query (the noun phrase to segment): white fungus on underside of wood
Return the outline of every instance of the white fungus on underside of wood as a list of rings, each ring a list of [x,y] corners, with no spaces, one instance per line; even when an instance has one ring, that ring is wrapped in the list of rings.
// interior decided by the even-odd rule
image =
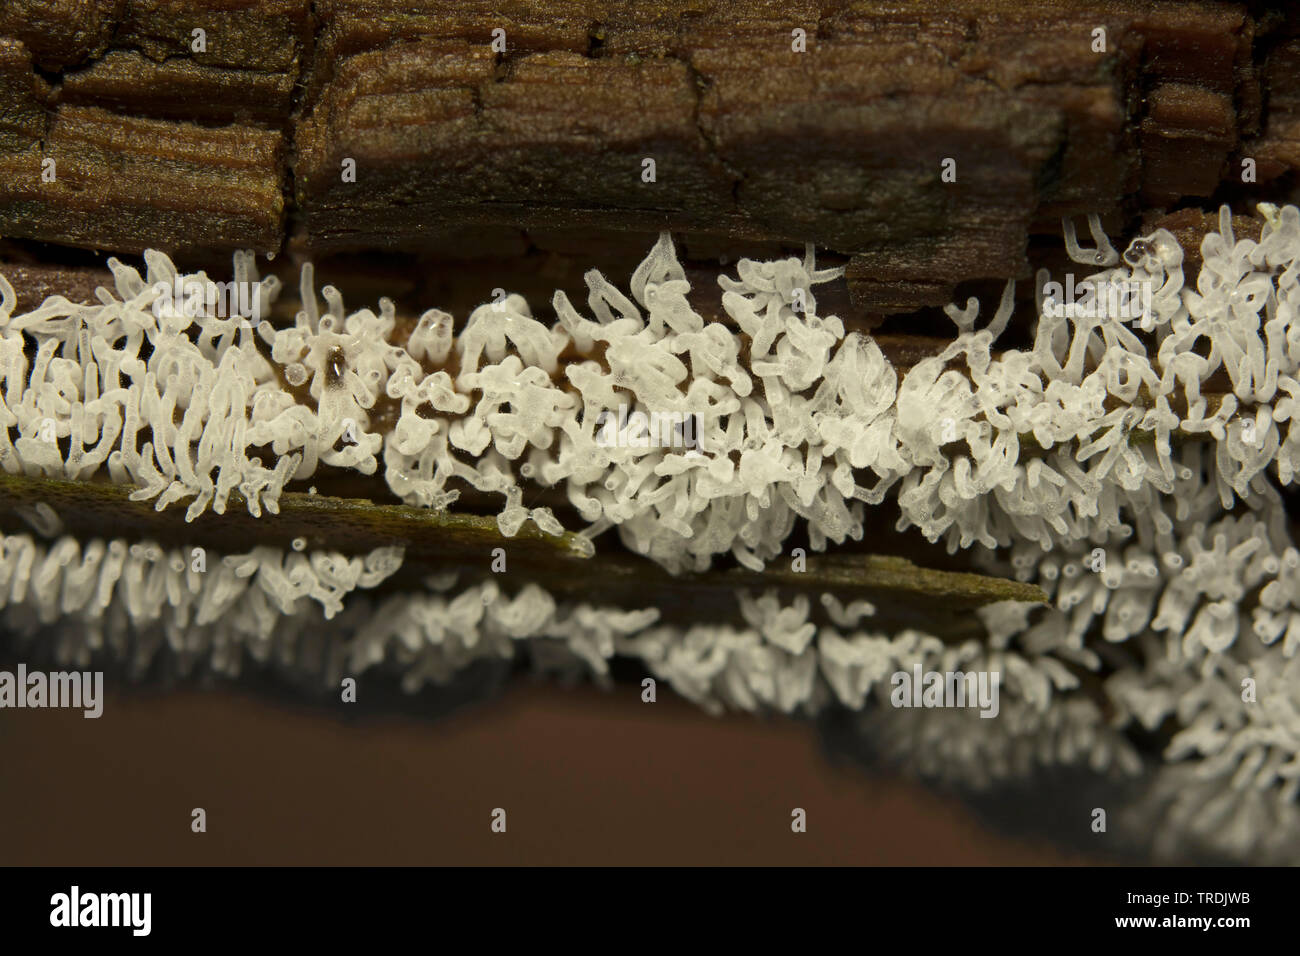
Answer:
[[[449,314],[427,311],[400,345],[392,302],[350,313],[329,286],[320,312],[309,268],[302,271],[303,307],[290,327],[154,310],[158,284],[178,279],[165,255],[146,253],[147,275],[110,260],[117,286],[86,306],[55,297],[19,316],[12,287],[0,280],[0,465],[9,472],[128,483],[160,509],[188,499],[187,518],[224,509],[236,489],[254,515],[275,510],[287,482],[310,479],[322,464],[375,476],[407,504],[448,509],[464,484],[502,497],[499,529],[511,536],[529,519],[551,534],[563,529],[550,510],[523,506],[527,486],[561,488],[590,538],[614,527],[626,546],[676,572],[703,570],[727,553],[754,570],[779,556],[798,522],[816,550],[862,536],[865,508],[893,498],[905,527],[970,552],[981,569],[1041,585],[1050,606],[995,605],[980,612],[988,636],[954,648],[921,631],[875,632],[870,605],[823,601],[834,626],[813,625],[806,598],[784,607],[774,594],[738,595],[735,626],[660,624],[656,610],[562,603],[532,584],[509,596],[488,582],[451,593],[366,594],[401,564],[391,549],[362,558],[265,550],[218,557],[203,578],[157,546],[63,538],[52,523],[3,537],[0,589],[7,625],[22,630],[76,620],[58,639],[73,657],[93,647],[172,647],[229,672],[314,628],[346,645],[354,670],[393,657],[405,662],[408,687],[445,680],[479,656],[511,657],[520,644],[541,664],[564,660],[603,676],[613,655],[633,656],[701,706],[812,712],[831,704],[857,709],[918,768],[980,782],[1054,762],[1132,773],[1139,765],[1122,729],[1174,724],[1169,771],[1192,776],[1203,799],[1177,804],[1181,823],[1217,847],[1248,853],[1254,838],[1216,823],[1229,808],[1267,806],[1268,829],[1295,827],[1300,764],[1300,559],[1280,497],[1300,467],[1300,209],[1265,207],[1261,240],[1235,239],[1227,209],[1205,241],[1195,287],[1184,284],[1182,249],[1168,231],[1136,239],[1119,258],[1096,227],[1094,250],[1069,245],[1097,282],[1150,283],[1152,309],[1136,327],[1105,313],[1043,307],[1042,285],[1032,348],[991,352],[1011,316],[1011,289],[983,329],[977,301],[948,308],[959,333],[947,348],[899,375],[872,339],[818,314],[813,287],[837,276],[812,260],[744,261],[719,281],[727,324],[702,318],[687,301],[688,281],[667,235],[656,244],[623,291],[593,270],[585,314],[557,292],[555,328],[537,321],[520,295],[478,307],[458,335]],[[999,670],[1006,698],[996,722],[943,711],[904,713],[878,706],[889,674],[919,663],[932,670]],[[694,449],[598,440],[598,414],[619,409],[694,417],[700,442]],[[1103,670],[1099,646],[1121,643],[1134,661],[1101,682],[1109,719],[1075,675]],[[1231,386],[1212,412],[1202,389],[1213,375]],[[235,280],[257,282],[251,255],[236,256]],[[369,414],[383,401],[399,409],[384,431]],[[1241,699],[1244,677],[1259,682],[1257,702]],[[264,305],[279,291],[271,277],[260,282]]]

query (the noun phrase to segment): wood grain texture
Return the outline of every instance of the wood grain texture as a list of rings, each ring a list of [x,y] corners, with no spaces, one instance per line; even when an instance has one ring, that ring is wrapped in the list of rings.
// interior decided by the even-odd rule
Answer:
[[[1098,211],[1113,230],[1136,223],[1139,215],[1221,195],[1239,176],[1240,158],[1255,158],[1257,183],[1236,189],[1242,196],[1291,194],[1300,158],[1300,16],[1255,4],[1115,0],[1085,5],[1046,0],[890,3],[693,0],[551,0],[543,4],[446,0],[19,0],[0,11],[0,236],[111,251],[225,252],[238,247],[319,255],[360,251],[465,258],[604,246],[671,228],[691,246],[815,243],[848,259],[852,301],[863,313],[896,313],[946,303],[961,280],[1028,276],[1031,236],[1058,232],[1060,215]],[[939,179],[945,157],[957,162],[956,183]],[[40,178],[44,158],[56,159],[56,182]],[[656,182],[641,181],[645,158],[656,160]],[[805,31],[807,52],[792,52],[794,30]],[[1095,29],[1106,30],[1106,52],[1093,52]],[[356,162],[356,182],[341,177],[345,158]],[[505,53],[492,49],[493,30],[504,30]]]

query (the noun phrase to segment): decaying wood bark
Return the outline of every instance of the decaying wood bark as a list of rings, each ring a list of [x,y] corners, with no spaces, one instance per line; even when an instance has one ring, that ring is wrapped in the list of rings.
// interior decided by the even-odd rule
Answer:
[[[852,328],[872,328],[880,315],[948,303],[960,281],[1028,276],[1032,236],[1058,232],[1060,216],[1099,211],[1110,229],[1169,227],[1196,268],[1200,237],[1215,223],[1198,209],[1206,197],[1279,198],[1293,189],[1300,162],[1300,17],[1238,4],[1109,1],[1084,10],[1050,0],[943,3],[567,0],[539,5],[449,0],[16,0],[0,9],[0,239],[21,241],[0,251],[23,310],[56,293],[87,302],[110,275],[34,242],[128,254],[152,247],[195,263],[244,247],[292,258],[348,255],[344,294],[390,295],[411,305],[465,308],[465,277],[511,274],[515,289],[541,302],[593,265],[625,277],[660,229],[673,229],[696,264],[741,253],[761,255],[811,242],[848,267],[846,279],[817,293]],[[808,574],[729,571],[675,578],[616,547],[592,563],[537,533],[509,540],[511,559],[554,594],[581,593],[631,608],[655,596],[666,617],[732,617],[736,587],[882,598],[882,613],[956,639],[968,634],[971,607],[997,599],[1038,600],[1038,589],[949,570],[937,550],[891,532],[885,515],[877,534],[835,556],[808,559]],[[73,533],[127,532],[230,550],[312,536],[327,522],[331,547],[357,553],[388,543],[406,546],[409,561],[391,586],[449,566],[472,569],[500,538],[490,517],[421,513],[322,472],[319,496],[291,488],[277,517],[203,516],[191,527],[124,498],[123,488],[10,478],[0,482],[0,512],[10,521],[35,500],[54,500]],[[881,334],[879,344],[901,372],[943,346],[940,340]],[[465,506],[491,515],[499,504],[466,498]],[[1241,160],[1253,159],[1255,182],[1241,183]],[[954,160],[955,182],[943,180],[944,160]]]
[[[554,273],[644,254],[646,234],[672,228],[695,258],[808,241],[848,258],[848,285],[860,312],[889,313],[946,303],[960,280],[1027,276],[1032,235],[1058,232],[1060,215],[1099,211],[1112,230],[1135,224],[1139,214],[1213,196],[1275,198],[1293,188],[1300,161],[1300,14],[1271,12],[1262,4],[1115,1],[1086,5],[1041,0],[914,3],[555,0],[542,5],[455,0],[15,0],[0,10],[0,236],[128,253],[152,246],[183,255],[247,248],[310,254],[364,250],[446,258],[540,258]],[[1254,182],[1241,183],[1244,159],[1254,160]],[[942,179],[944,159],[955,160],[956,182]],[[646,159],[654,160],[654,182],[643,181]]]

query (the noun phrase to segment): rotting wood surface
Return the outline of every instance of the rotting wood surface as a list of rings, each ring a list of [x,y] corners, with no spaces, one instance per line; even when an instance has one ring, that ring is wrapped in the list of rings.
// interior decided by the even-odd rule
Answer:
[[[1293,188],[1300,157],[1300,13],[1212,2],[1112,2],[1084,5],[1035,0],[913,3],[679,1],[492,3],[476,0],[10,0],[0,12],[0,236],[118,252],[202,253],[240,248],[320,254],[365,250],[458,258],[567,255],[612,268],[610,248],[645,250],[644,236],[668,228],[685,237],[687,256],[809,241],[848,258],[848,288],[858,309],[886,314],[946,303],[960,280],[1027,276],[1030,236],[1059,230],[1060,215],[1096,211],[1114,231],[1146,214],[1232,189],[1266,199]],[[942,160],[955,159],[956,183],[942,181]],[[1246,158],[1254,161],[1255,183],[1239,183]],[[655,182],[643,182],[644,160],[655,160]]]

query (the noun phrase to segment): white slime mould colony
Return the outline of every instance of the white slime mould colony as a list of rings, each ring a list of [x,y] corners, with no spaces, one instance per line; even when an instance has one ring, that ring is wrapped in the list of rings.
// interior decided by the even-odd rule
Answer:
[[[117,287],[89,306],[54,297],[26,315],[14,315],[14,290],[0,276],[0,463],[7,472],[128,483],[159,508],[190,498],[186,517],[223,509],[236,488],[254,515],[275,510],[286,482],[310,478],[321,464],[376,474],[407,504],[447,509],[465,484],[503,497],[499,528],[510,537],[529,519],[552,534],[562,529],[552,511],[522,507],[525,484],[560,487],[582,520],[587,540],[614,527],[626,546],[676,572],[707,569],[723,553],[756,570],[778,557],[798,520],[816,548],[862,537],[864,508],[894,497],[905,526],[972,553],[982,569],[1042,585],[1052,605],[999,604],[980,610],[988,638],[954,647],[921,632],[873,633],[870,604],[822,599],[834,627],[811,624],[808,603],[739,593],[737,626],[664,627],[656,612],[557,602],[533,583],[508,596],[490,582],[456,590],[454,578],[430,580],[426,593],[366,594],[402,564],[399,548],[357,557],[266,548],[215,558],[198,574],[182,550],[61,536],[57,515],[33,516],[35,532],[4,535],[0,588],[6,630],[56,641],[61,659],[82,661],[104,646],[144,667],[158,647],[230,674],[248,657],[291,659],[310,644],[328,660],[331,680],[386,659],[402,664],[408,689],[449,678],[476,659],[510,657],[521,640],[541,666],[579,662],[602,678],[613,655],[630,655],[701,706],[812,712],[829,705],[862,710],[871,734],[921,770],[977,785],[1046,764],[1079,764],[1119,776],[1144,770],[1124,728],[1177,728],[1131,826],[1145,829],[1141,807],[1159,807],[1165,829],[1220,853],[1295,861],[1300,837],[1300,562],[1280,496],[1300,469],[1300,209],[1263,206],[1261,240],[1235,240],[1227,208],[1206,240],[1195,288],[1185,285],[1180,245],[1164,230],[1133,242],[1121,259],[1092,219],[1096,249],[1081,249],[1067,228],[1071,257],[1101,269],[1097,281],[1150,282],[1151,310],[1137,325],[1041,301],[1032,349],[990,352],[1012,314],[1012,287],[983,329],[976,302],[947,309],[959,333],[949,347],[899,376],[873,340],[817,313],[812,287],[839,275],[801,260],[738,263],[737,278],[720,277],[722,308],[748,340],[747,356],[733,327],[697,315],[671,241],[664,235],[632,276],[628,296],[593,270],[586,315],[557,292],[555,328],[535,320],[519,295],[475,310],[458,336],[447,313],[427,311],[404,344],[393,343],[393,304],[346,314],[339,292],[326,286],[320,314],[309,266],[302,271],[303,308],[290,328],[153,307],[160,285],[178,278],[165,255],[146,253],[147,276],[111,259]],[[923,669],[1000,671],[1003,701],[996,721],[961,710],[897,711],[887,705],[890,673]],[[619,408],[695,416],[704,453],[597,439],[599,412]],[[1079,689],[1078,672],[1104,672],[1101,650],[1123,652],[1102,683],[1107,712]],[[370,413],[383,400],[401,406],[392,429],[372,432]],[[1211,413],[1201,388],[1216,372],[1232,389]],[[236,256],[235,280],[257,282],[251,254]],[[279,290],[271,277],[260,286],[265,303]]]

